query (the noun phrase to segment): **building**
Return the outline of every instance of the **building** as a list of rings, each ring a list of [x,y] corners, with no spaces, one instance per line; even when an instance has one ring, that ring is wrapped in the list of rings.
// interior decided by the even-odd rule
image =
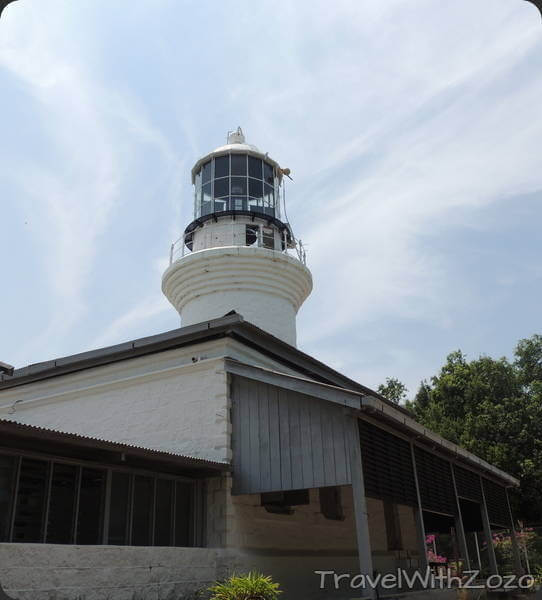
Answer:
[[[427,567],[426,533],[451,536],[454,558],[492,574],[498,572],[491,530],[512,527],[507,491],[517,480],[419,425],[406,410],[296,349],[295,315],[313,287],[303,251],[280,210],[282,179],[289,171],[248,143],[239,129],[229,135],[228,143],[198,161],[192,172],[195,195],[195,217],[171,251],[170,264],[163,276],[163,291],[182,317],[182,329],[25,367],[0,378],[0,583],[12,598],[180,598],[230,572],[257,569],[275,576],[285,590],[284,598],[354,597],[352,588],[319,590],[319,571],[358,574],[388,573],[399,567],[411,571]],[[358,592],[357,596],[374,596],[374,591]]]

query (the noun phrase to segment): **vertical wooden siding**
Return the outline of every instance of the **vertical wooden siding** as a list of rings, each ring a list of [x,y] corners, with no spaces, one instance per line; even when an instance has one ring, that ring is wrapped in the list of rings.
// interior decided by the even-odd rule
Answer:
[[[345,416],[341,407],[322,400],[238,376],[232,376],[232,402],[233,494],[241,494],[343,485],[351,483]]]

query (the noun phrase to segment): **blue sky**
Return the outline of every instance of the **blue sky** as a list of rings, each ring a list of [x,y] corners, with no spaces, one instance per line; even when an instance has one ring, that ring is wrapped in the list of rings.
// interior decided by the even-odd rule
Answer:
[[[291,169],[295,182],[287,186],[288,215],[297,236],[306,243],[315,289],[298,316],[299,348],[373,388],[389,376],[400,377],[414,394],[420,381],[434,374],[450,351],[460,348],[471,357],[511,355],[517,339],[541,332],[542,262],[542,24],[534,5],[518,0],[399,0],[305,1],[59,0],[19,0],[4,11],[0,25],[0,224],[1,284],[0,360],[20,366],[175,328],[180,320],[159,289],[170,245],[191,218],[190,168],[199,157],[224,142],[227,130],[242,125],[249,140]]]

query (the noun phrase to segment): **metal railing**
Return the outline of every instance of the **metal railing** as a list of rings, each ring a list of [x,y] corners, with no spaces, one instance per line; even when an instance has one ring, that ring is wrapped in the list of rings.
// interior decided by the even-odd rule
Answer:
[[[231,244],[233,245],[251,247],[262,247],[290,256],[299,260],[302,264],[306,266],[306,250],[301,240],[292,239],[289,246],[284,238],[283,243],[284,249],[273,249],[264,243],[263,237],[260,233],[253,244]],[[188,234],[183,234],[181,237],[171,244],[169,258],[169,265],[171,265],[185,256],[194,252],[187,244],[193,243],[193,233]]]

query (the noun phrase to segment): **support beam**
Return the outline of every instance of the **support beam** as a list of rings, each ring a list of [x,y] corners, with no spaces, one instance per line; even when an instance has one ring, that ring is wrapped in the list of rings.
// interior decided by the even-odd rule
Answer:
[[[483,482],[482,476],[480,479],[480,484],[482,496],[482,506],[481,504],[482,519],[488,555],[489,566],[491,574],[498,574],[498,570],[493,540],[487,507]]]
[[[418,541],[420,556],[420,570],[424,572],[427,570],[428,566],[427,554],[425,541],[426,539],[426,535],[423,517],[423,511],[418,479],[414,446],[412,442],[410,442],[412,464],[417,498],[416,522],[418,533]]]
[[[469,556],[461,509],[461,507],[458,495],[453,464],[450,464],[451,471],[454,490],[454,494],[457,508],[457,514],[455,518],[455,527],[459,546],[459,550],[464,561],[464,565],[467,571],[471,569]]]
[[[522,563],[520,550],[517,538],[514,524],[514,520],[509,499],[508,495],[508,491],[506,488],[505,491],[507,502],[508,510],[510,517],[510,522],[511,540],[514,560],[515,574],[519,577],[525,573]]]
[[[373,566],[369,532],[367,506],[366,501],[360,439],[358,421],[357,417],[346,415],[345,418],[347,422],[346,426],[349,433],[349,451],[353,498],[360,573],[367,576],[373,577]],[[376,598],[376,590],[371,588],[364,590],[364,596],[372,599]]]

